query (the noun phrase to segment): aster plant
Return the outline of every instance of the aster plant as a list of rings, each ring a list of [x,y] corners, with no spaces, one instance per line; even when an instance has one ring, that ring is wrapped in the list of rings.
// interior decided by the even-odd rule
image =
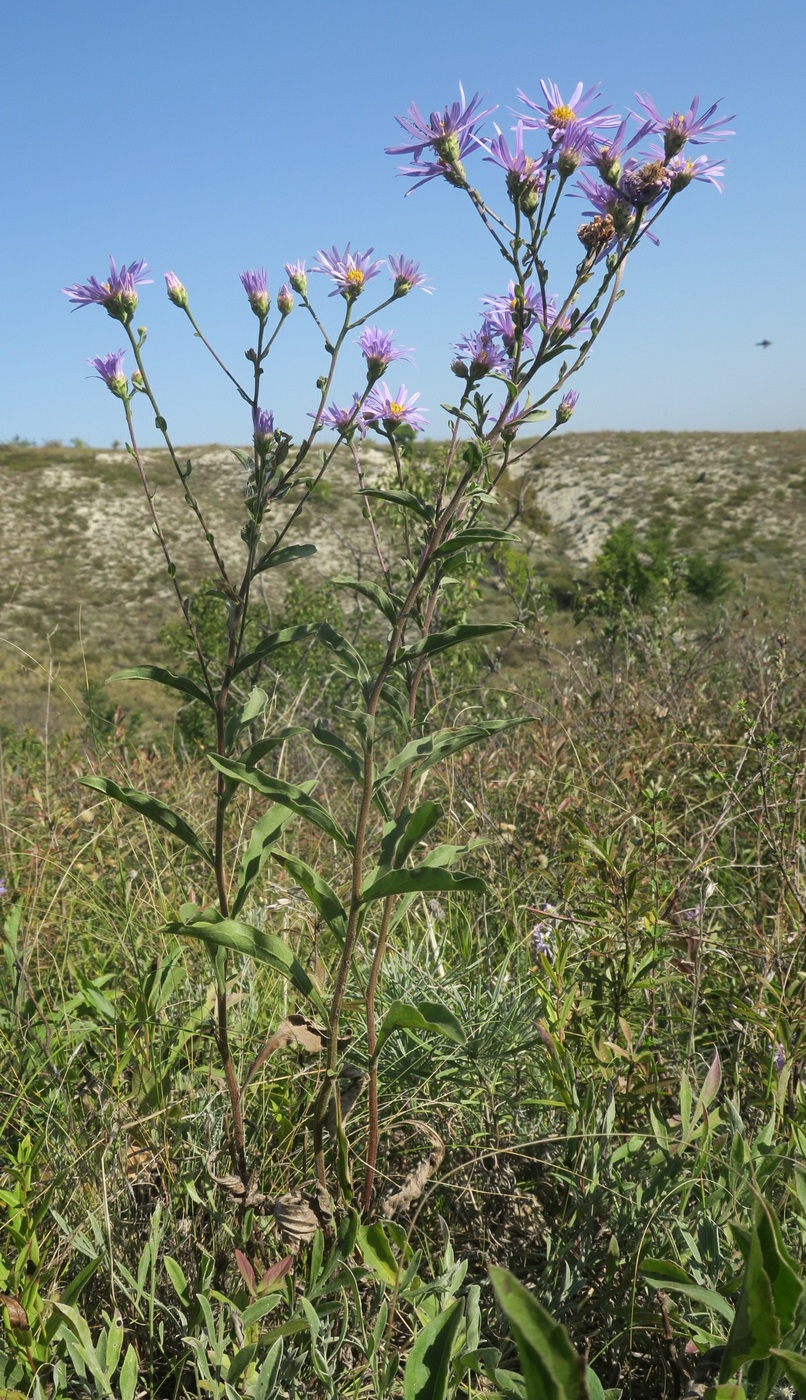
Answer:
[[[518,436],[542,423],[544,438],[570,421],[579,395],[571,386],[620,298],[625,264],[678,195],[698,181],[719,185],[723,166],[685,155],[685,146],[727,137],[711,106],[698,118],[698,99],[665,121],[648,96],[637,98],[642,113],[622,118],[581,82],[566,100],[554,82],[541,81],[542,102],[520,92],[513,137],[483,126],[495,109],[477,94],[423,116],[416,104],[396,119],[406,138],[388,151],[410,159],[399,171],[412,190],[439,182],[467,200],[507,264],[505,284],[491,287],[482,300],[481,325],[457,335],[447,354],[459,387],[447,410],[447,438],[427,486],[412,470],[411,441],[431,420],[404,384],[392,391],[385,376],[393,363],[411,356],[376,319],[412,290],[430,291],[418,264],[402,253],[375,260],[374,250],[321,249],[311,261],[289,260],[273,303],[264,267],[239,274],[247,305],[257,323],[246,383],[223,362],[197,321],[191,294],[174,272],[165,273],[166,296],[217,362],[248,413],[250,449],[236,454],[245,474],[242,556],[224,558],[190,485],[191,466],[175,448],[145,363],[145,332],[131,326],[147,267],[142,260],[63,290],[75,307],[100,306],[124,328],[134,367],[127,378],[121,349],[90,361],[98,376],[123,404],[133,460],[141,478],[154,531],[194,650],[201,680],[153,666],[134,667],[117,678],[155,682],[204,707],[212,720],[210,812],[193,824],[151,796],[98,776],[87,784],[133,809],[183,843],[206,876],[205,901],[178,908],[163,931],[200,942],[210,954],[215,984],[217,1042],[229,1098],[225,1135],[234,1168],[227,1185],[244,1210],[264,1197],[253,1180],[243,1098],[272,1055],[272,1037],[243,1069],[231,1048],[230,1019],[234,960],[245,955],[284,978],[317,1021],[322,1073],[310,1106],[316,1186],[372,1215],[381,1121],[378,1081],[383,1048],[394,1030],[415,1030],[462,1042],[463,1028],[442,1005],[394,1002],[380,1015],[385,954],[410,906],[423,894],[482,891],[484,881],[455,868],[465,852],[437,836],[445,814],[426,792],[431,766],[486,740],[515,721],[483,719],[434,730],[417,700],[434,657],[506,629],[504,623],[441,624],[441,599],[475,550],[508,537],[482,519],[492,488],[516,458]],[[331,581],[377,609],[381,656],[324,622],[265,632],[255,645],[246,626],[260,576],[316,552],[299,534],[309,499],[339,450],[347,450],[355,470],[357,504],[370,532],[377,573]],[[346,825],[315,795],[313,780],[296,786],[280,777],[271,760],[293,729],[254,731],[271,713],[260,667],[281,668],[290,647],[314,642],[332,652],[349,696],[336,718],[314,722],[309,736],[347,776],[355,798]],[[222,602],[223,663],[208,656],[139,449],[134,419],[149,413],[165,442],[183,496],[209,548]],[[299,442],[284,426],[281,406],[266,407],[272,353],[292,313],[305,315],[323,360],[309,431]],[[301,889],[330,938],[322,948],[317,972],[249,914],[268,861]],[[578,263],[567,285],[554,285],[548,266],[548,237],[560,224],[567,194],[582,196],[589,206],[576,230]],[[361,1033],[350,1051],[361,1063],[367,1110],[348,1126],[342,1033],[346,998],[363,1006]],[[309,824],[326,838],[316,868],[284,848],[284,833],[293,820]],[[378,511],[402,516],[408,558],[401,569],[388,560]],[[391,479],[368,486],[361,456],[370,433],[387,447]],[[508,207],[497,213],[467,174],[472,159],[498,176]],[[263,808],[251,832],[242,838],[231,800],[240,787],[256,795]],[[314,304],[322,276],[341,313]],[[664,146],[640,150],[646,136],[662,137]],[[537,951],[550,957],[549,933]]]

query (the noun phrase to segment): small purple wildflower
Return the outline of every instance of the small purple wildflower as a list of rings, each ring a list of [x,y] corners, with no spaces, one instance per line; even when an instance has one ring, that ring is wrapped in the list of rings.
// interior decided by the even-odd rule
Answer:
[[[780,1074],[783,1069],[786,1062],[786,1053],[784,1045],[780,1041],[776,1041],[775,1046],[773,1060],[773,1064],[776,1072]]]
[[[699,921],[702,912],[700,903],[694,906],[680,911],[680,917],[689,923]]]
[[[459,162],[463,153],[471,145],[479,123],[495,110],[495,106],[479,112],[478,108],[483,100],[477,92],[468,103],[460,83],[460,102],[455,102],[441,113],[432,111],[427,122],[415,104],[411,104],[405,117],[395,115],[395,120],[408,135],[414,138],[411,143],[385,148],[387,154],[411,154],[418,164],[427,149],[435,153],[439,162],[450,166]]]
[[[270,299],[267,287],[267,276],[264,268],[246,270],[239,274],[241,282],[247,295],[251,309],[260,321],[265,321],[270,307]]]
[[[128,387],[123,366],[123,359],[125,352],[122,348],[117,352],[111,352],[106,355],[88,359],[87,363],[95,369],[98,376],[107,386],[114,395],[125,400],[128,396]]]
[[[259,408],[254,413],[253,419],[254,431],[254,442],[259,451],[265,452],[272,445],[274,430],[274,417],[271,411]]]
[[[547,129],[553,142],[561,138],[569,124],[578,122],[591,132],[594,128],[607,129],[619,126],[621,118],[617,115],[607,115],[610,107],[603,107],[585,117],[580,114],[602,95],[597,85],[583,92],[583,83],[578,83],[568,102],[564,101],[556,84],[541,79],[540,83],[545,99],[544,104],[533,102],[522,90],[518,89],[518,98],[537,115],[523,114],[522,119],[526,129]]]
[[[368,383],[372,384],[382,377],[389,364],[396,360],[409,360],[411,351],[407,348],[394,346],[394,332],[383,332],[380,328],[367,326],[358,339],[358,343],[366,359]]]
[[[291,288],[288,283],[284,283],[280,288],[277,294],[276,302],[278,311],[282,317],[286,317],[293,310],[294,304],[294,300]]]
[[[394,284],[393,295],[398,298],[407,295],[414,287],[419,287],[428,294],[432,294],[432,289],[425,285],[427,280],[426,275],[419,271],[419,264],[403,256],[397,257],[390,255],[388,259],[388,263],[394,278]]]
[[[508,408],[504,419],[501,425],[501,429],[504,440],[512,440],[521,427],[534,421],[545,418],[548,414],[545,410],[527,403],[526,407],[521,408],[520,402],[517,398]],[[504,408],[503,403],[499,410],[499,416]]]
[[[306,263],[302,259],[295,262],[284,264],[284,271],[288,277],[291,288],[297,292],[300,296],[305,296],[307,292],[307,286]]]
[[[175,305],[181,309],[187,309],[189,304],[188,294],[187,290],[175,273],[171,271],[164,274],[168,298]]]
[[[511,153],[506,138],[496,125],[497,138],[488,144],[480,143],[488,153],[483,159],[497,165],[506,172],[506,188],[512,202],[518,205],[527,216],[536,210],[545,185],[545,177],[543,167],[544,157],[536,160],[526,154],[523,147],[524,122],[520,119],[515,128],[515,148]]]
[[[669,192],[672,178],[662,160],[658,158],[641,164],[636,160],[631,158],[626,163],[619,182],[619,192],[637,209],[648,207]]]
[[[381,422],[387,431],[402,425],[408,426],[415,430],[423,429],[426,425],[426,417],[421,410],[414,408],[415,401],[420,397],[419,393],[408,395],[405,386],[401,385],[396,395],[392,396],[387,384],[381,382],[372,389],[365,402],[364,409],[365,421],[376,426]]]
[[[0,876],[0,898],[8,893],[8,888],[4,880]]]
[[[636,92],[638,103],[650,119],[650,131],[664,135],[664,159],[669,160],[682,150],[687,141],[697,144],[706,144],[733,136],[735,132],[719,126],[722,120],[732,120],[733,116],[710,121],[720,103],[715,103],[698,119],[699,96],[695,95],[687,112],[682,115],[675,110],[667,121],[661,116],[648,94],[642,96]]]
[[[534,349],[532,342],[522,323],[522,318],[518,318],[507,308],[497,308],[490,311],[484,318],[485,323],[490,333],[500,339],[508,358],[514,357],[519,342],[521,347],[530,350]]]
[[[627,120],[623,119],[612,137],[603,142],[594,138],[595,153],[593,157],[593,163],[604,182],[615,189],[621,170],[621,165],[624,155],[642,140],[652,129],[652,123],[646,120],[629,141],[625,142]]]
[[[311,270],[330,276],[335,283],[335,290],[329,296],[340,294],[351,303],[363,292],[366,282],[377,275],[382,264],[380,260],[373,262],[371,256],[374,250],[371,246],[365,253],[351,253],[349,242],[344,253],[340,254],[334,245],[330,253],[320,249],[315,258],[321,265]]]
[[[555,143],[555,163],[560,176],[564,179],[573,174],[582,164],[590,162],[594,158],[595,146],[591,132],[583,121],[573,120],[566,125],[562,132],[558,133]]]
[[[522,323],[525,329],[536,319],[541,319],[544,313],[543,300],[539,289],[531,282],[525,286],[521,295],[513,280],[509,280],[506,295],[484,296],[481,300],[490,307],[493,312],[502,311],[508,312],[517,323]]]
[[[148,265],[142,260],[117,269],[113,259],[110,255],[110,272],[108,281],[100,283],[92,275],[86,284],[77,284],[60,289],[76,307],[95,304],[103,306],[113,318],[125,324],[130,323],[138,303],[136,284],[150,283],[152,279],[144,277]]]
[[[544,918],[534,926],[530,932],[530,945],[533,959],[537,960],[541,956],[545,956],[550,962],[555,954],[556,925],[555,921],[558,917],[556,908],[549,904],[545,904],[543,911]]]
[[[676,193],[685,188],[694,180],[712,183],[721,194],[724,188],[721,182],[724,175],[724,163],[709,162],[706,156],[700,156],[692,160],[687,159],[683,153],[679,153],[667,162],[666,169],[670,177],[670,193]]]
[[[510,367],[510,360],[503,346],[499,345],[494,338],[495,332],[490,320],[485,318],[479,331],[463,337],[454,347],[458,355],[451,367],[458,376],[472,380],[476,380],[496,371],[507,371]]]
[[[556,408],[556,424],[561,425],[567,423],[571,418],[574,412],[579,395],[574,389],[569,389]]]
[[[366,427],[359,394],[355,393],[353,397],[353,404],[348,407],[340,407],[333,403],[322,414],[320,421],[322,426],[333,428],[340,434],[349,438],[355,430],[359,431],[363,438],[366,434]],[[314,413],[308,416],[315,417]]]

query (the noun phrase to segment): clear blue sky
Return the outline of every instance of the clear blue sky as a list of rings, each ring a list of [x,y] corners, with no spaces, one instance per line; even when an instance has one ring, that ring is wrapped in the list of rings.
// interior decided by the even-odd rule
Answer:
[[[760,430],[806,428],[802,340],[806,309],[802,250],[806,217],[800,140],[806,24],[805,0],[585,0],[505,6],[483,0],[295,5],[271,0],[148,0],[118,11],[91,0],[7,5],[3,24],[2,179],[5,211],[0,228],[0,438],[82,438],[98,446],[124,436],[121,407],[91,374],[85,359],[123,345],[122,330],[96,307],[71,312],[60,287],[106,273],[108,254],[125,263],[144,257],[154,270],[155,286],[143,288],[136,321],[149,327],[149,364],[173,437],[180,443],[247,440],[250,425],[238,400],[165,296],[162,272],[173,268],[190,289],[197,318],[226,361],[238,370],[256,327],[237,278],[241,268],[265,265],[275,292],[285,263],[333,245],[411,255],[431,277],[433,297],[417,292],[385,313],[385,325],[417,353],[401,376],[430,411],[430,433],[445,432],[439,402],[456,393],[448,367],[452,342],[478,325],[481,295],[505,289],[506,267],[463,197],[438,181],[410,195],[383,148],[401,137],[393,118],[415,100],[424,112],[479,89],[501,106],[496,119],[507,129],[518,86],[537,99],[542,76],[569,93],[578,80],[598,82],[617,112],[634,105],[634,91],[650,92],[662,113],[686,109],[694,93],[735,117],[732,142],[692,150],[728,159],[725,194],[699,183],[680,196],[659,228],[661,247],[642,246],[626,272],[626,294],[580,377],[575,429]],[[300,433],[323,365],[309,320],[296,310],[262,398],[284,428]],[[509,207],[495,171],[476,157],[467,171],[502,214]],[[364,380],[357,349],[337,384],[341,402]],[[584,205],[574,199],[565,212],[567,252]],[[317,305],[335,316],[342,302],[326,300],[327,280],[316,278]],[[155,436],[142,413],[144,442]]]

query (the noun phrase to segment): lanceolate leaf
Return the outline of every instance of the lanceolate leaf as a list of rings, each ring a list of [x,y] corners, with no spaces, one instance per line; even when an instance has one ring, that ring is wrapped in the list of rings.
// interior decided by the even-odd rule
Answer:
[[[332,649],[342,662],[347,673],[362,685],[367,684],[370,679],[370,673],[363,659],[353,645],[326,622],[319,625],[318,630],[319,639],[326,645]]]
[[[734,1320],[725,1349],[719,1379],[727,1382],[748,1360],[761,1360],[768,1356],[771,1349],[778,1347],[804,1305],[804,1284],[785,1246],[776,1220],[767,1202],[757,1195],[745,1264],[745,1277]]]
[[[299,642],[309,640],[318,632],[317,624],[301,624],[294,627],[283,629],[269,635],[260,642],[251,653],[241,657],[233,670],[233,677],[259,662],[265,660],[276,651],[286,646]]]
[[[252,831],[248,846],[242,858],[237,892],[232,908],[232,916],[237,916],[241,911],[253,884],[269,855],[273,846],[288,823],[296,815],[291,809],[275,804],[258,820]]]
[[[281,566],[299,559],[310,557],[317,552],[316,546],[311,543],[271,548],[265,552],[257,562],[253,570],[253,577],[261,572],[271,568]]]
[[[401,664],[408,660],[434,656],[453,647],[501,632],[513,630],[516,624],[511,623],[482,623],[480,624],[458,624],[440,633],[435,633],[401,649],[395,657],[395,664]]]
[[[334,755],[358,785],[363,785],[364,770],[362,756],[336,734],[326,728],[322,723],[317,721],[312,727],[311,733],[314,740],[322,747]]]
[[[273,858],[288,871],[302,888],[330,927],[342,942],[346,936],[347,920],[346,910],[336,894],[328,883],[303,861],[285,852],[276,851]]]
[[[455,729],[444,729],[408,743],[398,754],[393,757],[377,775],[374,785],[379,786],[407,767],[412,766],[412,776],[417,777],[433,765],[457,752],[461,752],[472,746],[525,721],[522,717],[510,719],[480,722]]]
[[[302,965],[283,941],[278,937],[236,920],[215,918],[207,915],[191,922],[170,922],[161,929],[161,933],[193,938],[202,942],[211,950],[228,949],[249,957],[272,968],[291,981],[300,993],[312,1001],[320,1015],[327,1018],[327,1012],[320,993]]]
[[[378,1033],[374,1058],[377,1059],[386,1041],[393,1031],[400,1029],[428,1031],[439,1034],[459,1045],[464,1044],[466,1037],[459,1021],[449,1010],[439,1003],[421,1002],[416,1005],[399,1001],[394,1001],[384,1017]]]
[[[426,522],[431,523],[435,514],[433,506],[421,500],[411,492],[405,489],[392,489],[366,488],[360,493],[369,498],[381,499],[401,507],[416,514]]]
[[[486,883],[482,878],[423,865],[417,867],[393,870],[373,881],[361,894],[361,904],[393,895],[426,892],[462,891],[482,894],[487,888]]]
[[[402,606],[402,601],[398,596],[387,593],[380,585],[370,580],[356,580],[340,576],[330,579],[331,585],[349,590],[362,595],[374,604],[393,626],[396,622],[399,611]]]
[[[585,1360],[575,1350],[564,1327],[554,1320],[533,1294],[504,1268],[490,1267],[490,1274],[497,1301],[507,1317],[519,1353],[527,1400],[588,1400]]]
[[[107,684],[125,680],[149,680],[179,692],[191,699],[197,700],[214,710],[214,702],[208,692],[190,678],[175,674],[164,668],[156,666],[143,666],[123,669],[108,678]]]
[[[419,843],[437,823],[443,815],[443,807],[429,800],[421,804],[413,813],[406,809],[396,821],[387,823],[384,827],[381,848],[381,865],[388,867],[400,867]]]
[[[488,527],[470,527],[445,540],[434,552],[434,558],[443,559],[465,549],[476,548],[483,544],[490,544],[505,541],[512,541],[515,537],[510,531]]]
[[[79,780],[82,785],[95,789],[116,800],[145,817],[154,824],[160,826],[181,841],[214,868],[214,856],[185,820],[156,798],[129,788],[122,788],[112,780],[91,776]]]
[[[417,1335],[407,1357],[404,1375],[404,1400],[446,1400],[450,1377],[450,1367],[452,1346],[463,1316],[464,1303],[462,1299],[455,1299],[448,1307],[430,1320]]]
[[[302,788],[245,766],[244,764],[215,755],[208,755],[213,766],[227,778],[243,783],[300,815],[322,830],[346,850],[351,850],[351,841],[325,808]]]

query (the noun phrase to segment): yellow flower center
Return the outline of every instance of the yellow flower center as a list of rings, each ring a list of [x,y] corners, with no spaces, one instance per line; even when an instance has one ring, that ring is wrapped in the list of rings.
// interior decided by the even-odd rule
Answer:
[[[575,119],[575,111],[565,103],[552,108],[549,114],[553,123],[558,126],[563,126],[568,124]]]
[[[395,402],[390,402],[388,408],[389,409],[388,416],[390,417],[398,417],[402,415],[404,411],[404,406]]]
[[[352,286],[360,288],[363,286],[364,278],[364,274],[362,270],[357,268],[352,268],[346,273],[345,281]]]

